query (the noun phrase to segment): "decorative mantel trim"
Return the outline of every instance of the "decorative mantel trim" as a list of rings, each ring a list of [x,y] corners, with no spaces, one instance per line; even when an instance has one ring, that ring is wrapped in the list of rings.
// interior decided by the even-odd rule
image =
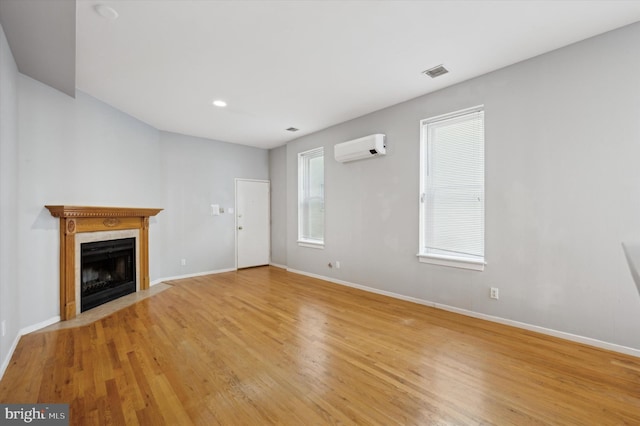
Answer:
[[[139,287],[142,290],[149,288],[150,280],[149,276],[148,243],[149,217],[157,215],[163,209],[145,208],[47,205],[47,207],[53,217],[60,218],[60,316],[62,321],[74,318],[76,314],[75,285],[75,237],[77,233],[111,230],[136,229],[140,230],[139,241],[140,280]]]
[[[157,215],[157,214],[164,209],[146,208],[109,207],[83,206],[46,205],[48,206],[45,206],[50,212],[52,216],[62,218],[80,218],[99,217],[103,218],[108,217],[148,217]]]

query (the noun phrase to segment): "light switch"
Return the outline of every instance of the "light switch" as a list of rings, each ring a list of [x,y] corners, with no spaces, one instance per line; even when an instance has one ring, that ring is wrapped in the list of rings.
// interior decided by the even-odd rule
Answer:
[[[234,212],[234,208],[230,207],[227,209],[229,214],[233,214]]]
[[[211,204],[211,215],[214,216],[220,215],[220,208],[218,204]]]

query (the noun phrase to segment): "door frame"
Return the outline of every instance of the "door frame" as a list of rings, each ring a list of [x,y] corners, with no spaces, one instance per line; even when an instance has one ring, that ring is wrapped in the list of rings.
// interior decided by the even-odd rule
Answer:
[[[238,270],[238,181],[249,182],[254,182],[267,183],[269,192],[268,203],[268,219],[269,225],[268,229],[269,241],[269,266],[271,263],[271,181],[267,179],[258,179],[238,178],[234,178],[234,227],[235,249],[234,264],[235,270]]]

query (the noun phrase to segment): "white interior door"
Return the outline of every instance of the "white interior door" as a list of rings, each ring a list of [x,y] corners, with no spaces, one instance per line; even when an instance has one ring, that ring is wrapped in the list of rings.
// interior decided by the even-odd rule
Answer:
[[[244,268],[269,264],[270,256],[270,181],[236,179],[236,228],[237,268]]]

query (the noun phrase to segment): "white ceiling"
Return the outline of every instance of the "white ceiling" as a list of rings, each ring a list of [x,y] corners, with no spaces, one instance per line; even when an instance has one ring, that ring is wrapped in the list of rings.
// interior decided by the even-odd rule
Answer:
[[[640,1],[312,1],[187,1],[129,0],[107,1],[77,0],[76,87],[81,90],[161,130],[265,148],[276,147],[301,136],[474,77],[572,43],[640,20]],[[112,22],[95,13],[95,4],[111,5],[120,15]],[[443,63],[451,72],[433,80],[420,72]],[[211,106],[213,99],[224,99],[229,105],[224,109]],[[292,126],[300,129],[296,134],[284,130]]]

